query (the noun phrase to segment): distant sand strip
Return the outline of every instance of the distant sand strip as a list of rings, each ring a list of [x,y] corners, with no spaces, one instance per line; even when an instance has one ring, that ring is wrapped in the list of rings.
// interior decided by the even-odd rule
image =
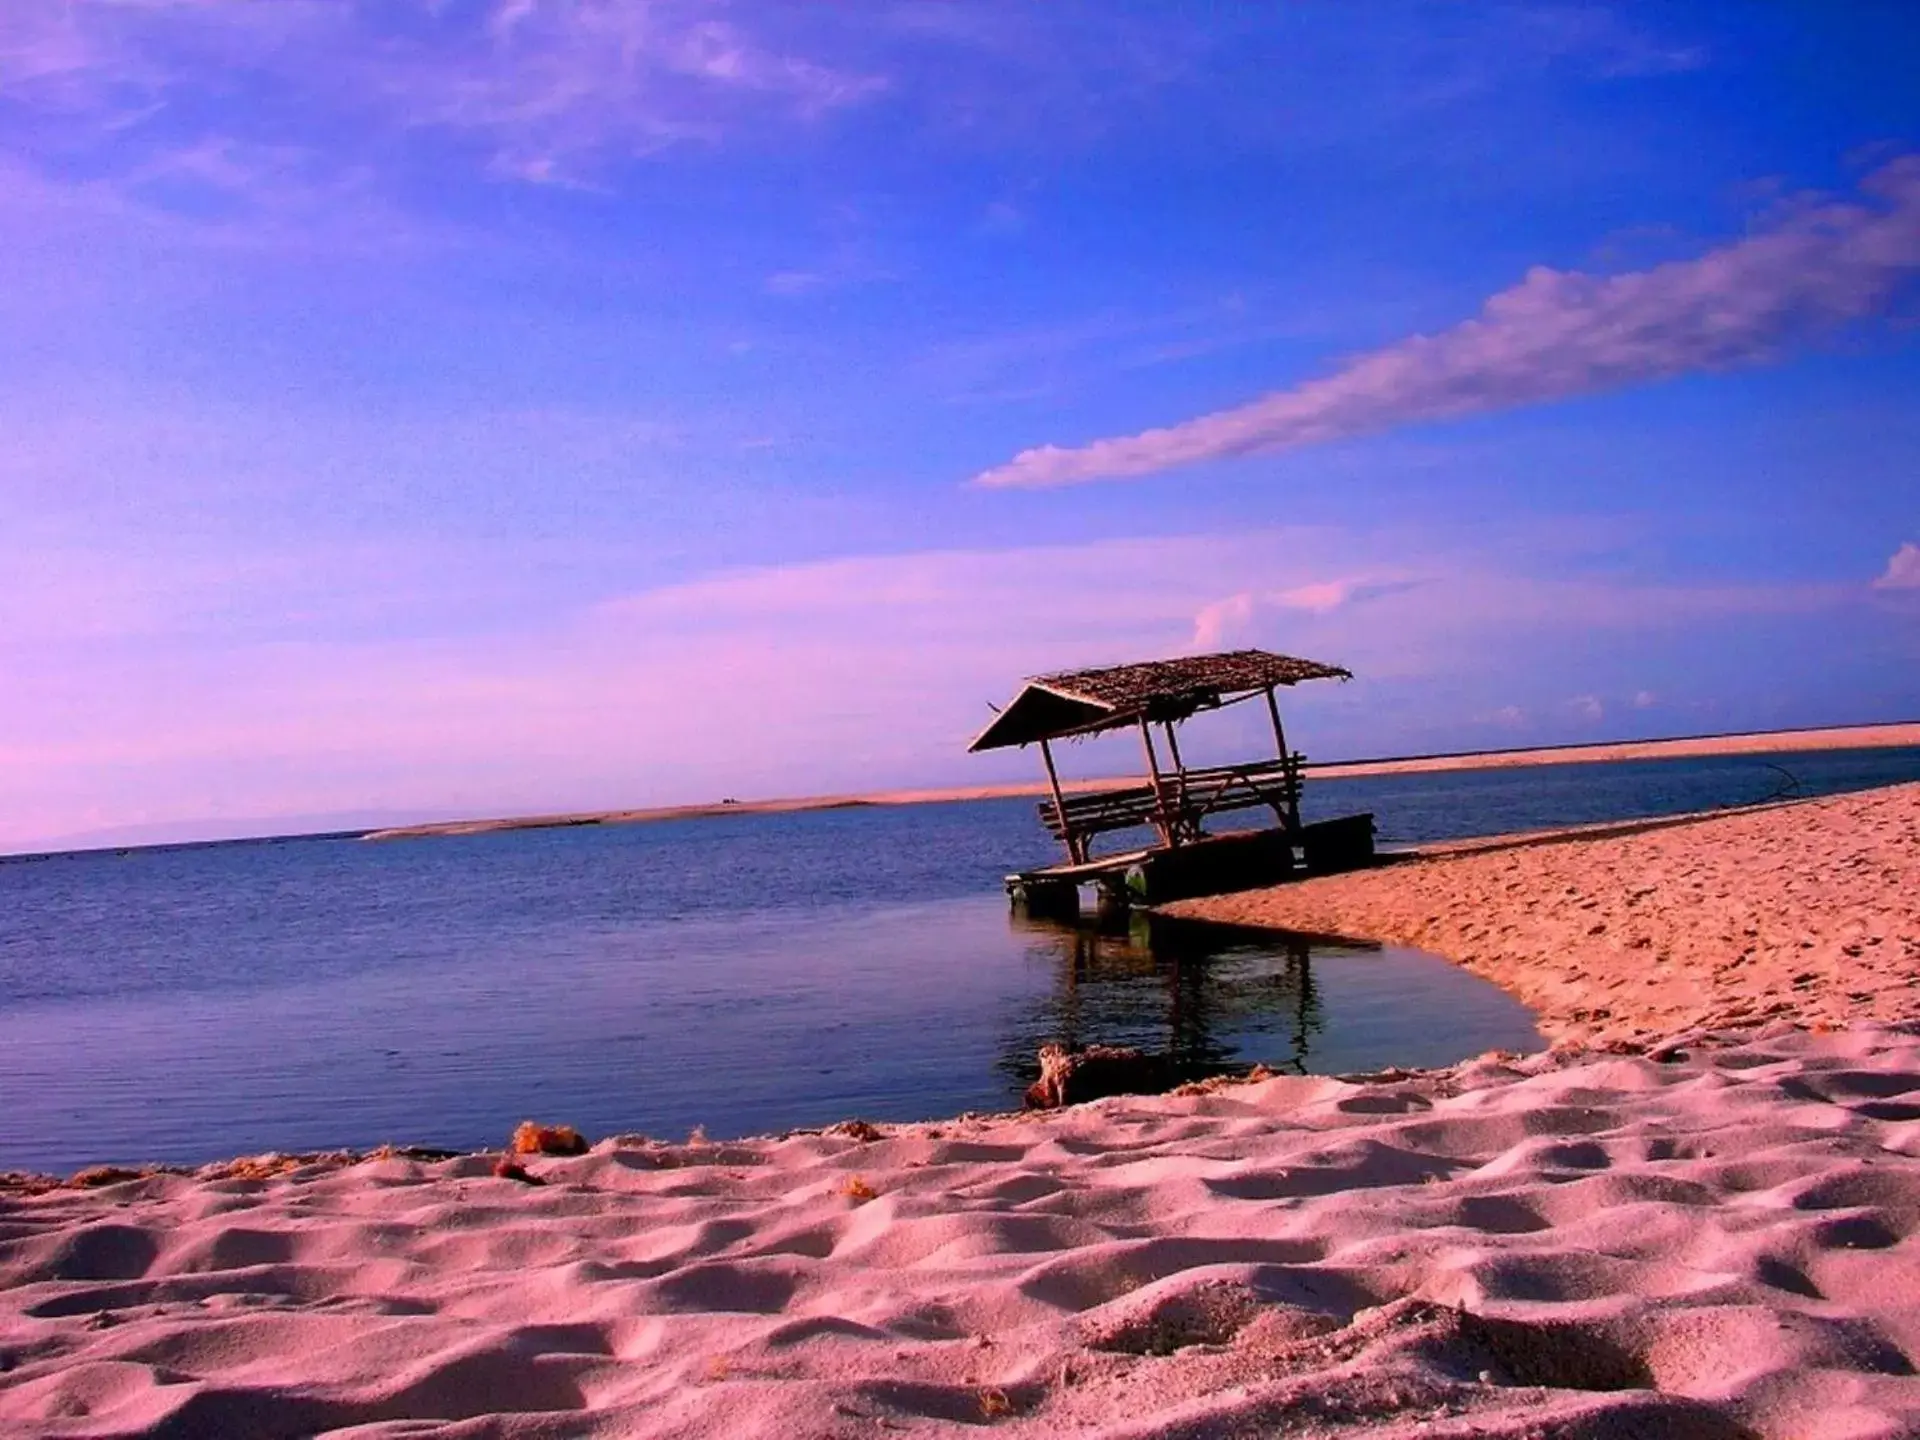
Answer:
[[[1920,722],[1837,727],[1500,751],[1470,752],[1316,764],[1307,767],[1316,778],[1335,778],[1612,761],[1920,746]],[[511,830],[621,824],[846,808],[1041,796],[1048,792],[1043,782],[1020,782],[982,786],[911,789],[833,796],[783,798],[430,823],[377,829],[360,837],[371,840],[470,835]],[[1145,777],[1126,776],[1069,781],[1062,786],[1068,793],[1090,793],[1142,784]]]

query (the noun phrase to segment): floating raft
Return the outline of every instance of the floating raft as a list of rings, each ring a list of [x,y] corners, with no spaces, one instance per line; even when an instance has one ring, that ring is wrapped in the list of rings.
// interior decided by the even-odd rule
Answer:
[[[1082,889],[1093,889],[1099,909],[1151,906],[1361,867],[1374,860],[1374,827],[1372,814],[1359,814],[1302,826],[1297,832],[1281,827],[1206,837],[1174,847],[1155,846],[1007,875],[1005,884],[1013,904],[1030,915],[1075,918],[1082,912]]]

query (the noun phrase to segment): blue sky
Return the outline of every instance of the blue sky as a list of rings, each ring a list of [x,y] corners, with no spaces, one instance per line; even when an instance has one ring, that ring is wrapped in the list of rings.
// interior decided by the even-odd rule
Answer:
[[[707,0],[74,0],[0,10],[0,849],[94,834],[215,835],[358,817],[443,816],[1025,778],[1030,756],[965,757],[963,744],[1024,673],[1217,646],[1262,645],[1350,665],[1354,683],[1297,692],[1292,726],[1309,753],[1331,757],[1920,716],[1920,14],[1906,3],[1593,5],[749,4]]]

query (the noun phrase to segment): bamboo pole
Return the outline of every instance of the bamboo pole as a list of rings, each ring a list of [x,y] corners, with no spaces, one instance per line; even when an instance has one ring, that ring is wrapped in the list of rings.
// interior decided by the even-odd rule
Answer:
[[[1070,862],[1074,864],[1085,863],[1085,856],[1068,826],[1062,790],[1048,740],[1043,738],[1039,743],[1045,769],[1057,815],[1060,822]]]
[[[1289,752],[1274,687],[1268,686],[1264,692],[1275,738],[1279,758],[1283,771],[1288,774],[1290,781],[1290,792],[1286,816],[1281,817],[1290,830],[1297,833],[1301,829],[1297,794],[1298,788],[1298,774]]]
[[[1174,763],[1177,775],[1184,778],[1184,766],[1179,751],[1172,721],[1163,722],[1163,728],[1167,741],[1171,757]]]
[[[1174,843],[1173,834],[1166,807],[1163,781],[1148,719],[1143,714],[1138,722],[1148,765],[1151,786],[1154,793],[1157,813],[1156,826],[1163,843],[1170,845]]]
[[[1188,807],[1187,779],[1183,761],[1179,751],[1173,721],[1162,721],[1162,726],[1176,773],[1175,790],[1175,801],[1184,823]]]

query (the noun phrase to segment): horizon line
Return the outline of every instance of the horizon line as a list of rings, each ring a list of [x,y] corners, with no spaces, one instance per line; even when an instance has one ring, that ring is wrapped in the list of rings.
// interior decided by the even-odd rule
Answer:
[[[1048,793],[1044,781],[1015,781],[966,786],[897,788],[859,793],[693,802],[677,805],[461,819],[130,844],[81,845],[56,849],[0,852],[0,864],[237,845],[335,840],[389,840],[455,837],[533,829],[576,828],[731,816],[1026,797]],[[1920,720],[1894,720],[1763,730],[1728,731],[1635,740],[1609,740],[1305,762],[1302,768],[1331,779],[1402,773],[1427,773],[1650,759],[1705,758],[1716,755],[1823,752],[1851,748],[1845,744],[1739,745],[1743,741],[1806,741],[1881,731],[1890,733],[1859,748],[1892,749],[1920,746]],[[1128,775],[1063,781],[1062,790],[1083,794],[1137,783],[1140,777]],[[1718,744],[1726,748],[1688,750],[1684,747]]]

